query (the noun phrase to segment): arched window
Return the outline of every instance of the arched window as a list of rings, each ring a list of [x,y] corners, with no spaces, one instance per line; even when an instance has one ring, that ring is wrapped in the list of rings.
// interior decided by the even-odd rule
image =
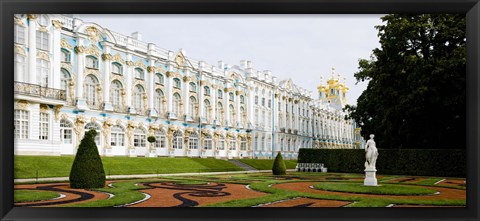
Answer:
[[[15,130],[14,131],[14,135],[16,139],[28,139],[29,137],[29,111],[25,110],[14,110],[14,126]]]
[[[262,106],[265,107],[265,98],[262,98]]]
[[[176,149],[183,149],[183,136],[182,132],[178,131],[175,131],[173,135],[173,148]]]
[[[134,147],[146,147],[146,134],[145,130],[141,128],[138,128],[134,130]]]
[[[61,62],[65,62],[70,63],[71,61],[71,53],[67,50],[62,48],[61,51]]]
[[[97,134],[94,139],[97,146],[98,148],[101,144],[101,126],[99,124],[92,122],[90,122],[86,124],[84,128],[85,128],[85,132],[87,132],[92,129],[94,129],[97,133]]]
[[[197,110],[196,112],[197,100],[196,101],[195,97],[191,96],[189,100],[189,116],[193,117],[197,117]]]
[[[89,68],[94,69],[98,69],[99,66],[98,59],[92,56],[86,56],[86,67]]]
[[[70,79],[70,75],[66,70],[62,68],[61,71],[61,85],[60,85],[62,90],[65,90],[65,94],[68,95],[69,93],[68,88],[69,90],[68,84]]]
[[[268,108],[271,108],[271,99],[268,99],[268,103],[267,104]]]
[[[235,150],[237,149],[236,144],[237,143],[235,138],[233,137],[232,136],[229,140],[229,146],[230,150]]]
[[[265,151],[267,151],[271,149],[272,145],[272,139],[270,135],[269,135],[266,142]]]
[[[211,150],[213,145],[212,144],[212,136],[208,134],[206,136],[205,134],[204,141],[204,148],[207,150]]]
[[[160,84],[163,85],[164,83],[164,76],[162,74],[158,73],[156,73],[155,82],[156,84]]]
[[[97,89],[98,81],[96,77],[92,75],[87,75],[84,84],[84,98],[85,98],[88,105],[92,107],[96,107],[98,104],[96,93]]]
[[[189,83],[190,88],[190,92],[196,92],[196,84],[192,82]]]
[[[27,78],[26,73],[26,57],[23,55],[19,54],[15,54],[15,61],[14,72],[15,80],[18,81],[26,81]]]
[[[174,82],[173,87],[176,88],[181,89],[181,83],[180,79],[176,78],[173,79]]]
[[[111,132],[111,146],[114,147],[121,147],[125,146],[125,134],[124,129],[120,126],[116,125],[112,127]]]
[[[260,125],[259,111],[257,107],[255,110],[255,123],[256,127],[259,127]]]
[[[134,75],[136,79],[140,79],[143,80],[145,79],[144,72],[143,70],[139,68],[135,68],[135,75]]]
[[[230,121],[232,124],[236,122],[235,115],[235,110],[233,105],[231,103],[229,106],[229,115]]]
[[[245,110],[244,106],[243,108],[242,106],[240,109],[240,115],[243,122],[246,122],[246,118],[247,116]],[[245,124],[244,126],[246,126]]]
[[[46,26],[48,26],[49,20],[47,16],[46,15],[43,15],[39,16],[38,20],[38,24],[45,27]]]
[[[265,111],[262,111],[260,118],[260,125],[263,127],[265,123],[264,119],[267,118],[266,113],[265,115]]]
[[[63,119],[61,120],[60,121],[60,137],[63,144],[72,144],[73,130],[72,131],[73,125],[70,121]]]
[[[219,122],[219,123],[223,121],[223,112],[222,114],[223,107],[222,103],[218,102],[217,106],[216,107],[216,118]]]
[[[45,51],[49,51],[49,33],[47,32],[40,31],[36,31],[36,45],[37,49],[43,50]]]
[[[229,99],[230,101],[234,101],[234,96],[233,92],[230,92],[229,95]]]
[[[198,149],[198,134],[195,132],[194,132],[190,134],[189,139],[189,149]]]
[[[177,93],[176,92],[173,96],[173,112],[178,118],[180,115],[180,110],[181,96]]]
[[[37,83],[45,87],[49,87],[48,86],[49,79],[48,78],[50,70],[50,63],[48,60],[40,59],[42,58],[38,58],[36,59],[37,65],[36,69],[37,73]]]
[[[217,98],[222,99],[223,98],[223,94],[222,90],[219,89],[217,92]]]
[[[166,134],[164,130],[157,130],[156,132],[155,130],[155,135],[156,139],[155,144],[155,148],[165,148],[166,146],[166,137],[165,133]]]
[[[206,96],[210,96],[210,88],[208,86],[204,86],[204,95]]]
[[[258,96],[255,96],[254,101],[257,106],[258,104]]]
[[[211,107],[210,106],[210,102],[208,100],[204,100],[203,111],[203,117],[208,120],[210,117],[210,111]]]
[[[247,149],[247,139],[244,137],[241,138],[240,146],[240,150],[242,151],[246,151]]]
[[[220,150],[224,150],[225,148],[225,140],[224,136],[220,136],[216,145],[217,148],[215,149]]]
[[[112,103],[112,105],[115,111],[119,111],[121,110],[122,102],[122,94],[121,96],[122,90],[122,85],[118,80],[114,80],[111,84],[110,99]]]
[[[143,87],[141,85],[137,85],[134,90],[133,99],[133,101],[134,107],[138,114],[139,113],[143,113],[143,96],[145,92]]]
[[[25,44],[26,34],[26,28],[24,26],[16,24],[14,28],[16,29],[14,31],[15,35],[15,43],[21,44]]]
[[[112,64],[112,73],[115,74],[122,75],[123,73],[123,68],[121,64],[115,62],[113,63]]]
[[[163,101],[164,93],[159,89],[158,88],[155,92],[154,107],[155,111],[159,114],[161,114],[163,111]]]
[[[242,94],[240,97],[240,103],[243,104],[245,103],[245,98]]]

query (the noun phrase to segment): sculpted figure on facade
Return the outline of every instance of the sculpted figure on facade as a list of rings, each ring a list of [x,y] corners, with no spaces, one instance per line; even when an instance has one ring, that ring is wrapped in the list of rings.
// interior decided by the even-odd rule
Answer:
[[[137,126],[135,122],[133,121],[128,121],[127,126],[127,131],[126,131],[128,147],[129,149],[133,149],[134,148],[133,141],[133,136],[134,130]]]
[[[103,126],[103,131],[104,140],[106,141],[104,145],[104,148],[111,148],[110,143],[110,136],[111,128],[113,125],[113,121],[109,118],[108,118],[104,121]]]
[[[84,126],[86,122],[86,120],[84,116],[79,114],[75,121],[75,124],[74,131],[76,134],[76,144],[77,146],[80,141],[84,132]]]

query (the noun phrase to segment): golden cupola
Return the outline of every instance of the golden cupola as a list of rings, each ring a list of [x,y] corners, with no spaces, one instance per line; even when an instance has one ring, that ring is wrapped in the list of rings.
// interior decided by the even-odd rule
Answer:
[[[347,102],[346,97],[346,93],[349,89],[346,84],[346,77],[343,82],[340,81],[341,77],[339,73],[335,77],[335,68],[332,68],[332,75],[330,79],[329,78],[324,86],[323,81],[323,77],[320,78],[320,85],[317,87],[319,95],[319,99],[324,103],[326,103],[335,108],[340,109],[344,107]]]

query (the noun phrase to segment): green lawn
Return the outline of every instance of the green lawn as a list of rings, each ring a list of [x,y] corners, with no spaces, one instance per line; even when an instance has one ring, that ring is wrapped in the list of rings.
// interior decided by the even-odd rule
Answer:
[[[28,202],[36,201],[45,200],[56,198],[60,196],[60,195],[54,192],[46,191],[25,190],[14,190],[14,201],[15,203]]]
[[[333,183],[329,183],[324,182],[313,185],[315,188],[323,190],[343,192],[354,193],[376,194],[387,195],[422,195],[433,194],[437,192],[431,189],[415,186],[409,186],[397,184],[381,184],[378,186],[372,187],[374,186],[365,186],[361,183],[339,183],[337,182]]]
[[[235,171],[241,171],[244,170],[228,161],[208,158],[206,159],[198,158],[152,158],[112,157],[102,157],[102,160],[106,175],[150,174],[182,173],[185,172],[212,172]],[[14,165],[14,178],[19,178],[68,177],[69,175],[74,156],[15,156]]]
[[[272,159],[242,159],[238,160],[253,167],[260,170],[270,170],[272,169],[274,160]],[[297,162],[296,160],[284,160],[285,164],[287,169],[295,169]]]

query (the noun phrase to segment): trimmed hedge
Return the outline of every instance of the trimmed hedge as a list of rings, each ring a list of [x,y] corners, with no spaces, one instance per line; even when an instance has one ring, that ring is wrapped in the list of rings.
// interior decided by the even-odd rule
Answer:
[[[283,158],[280,151],[278,153],[275,159],[273,164],[272,171],[273,175],[286,175],[286,166],[283,160]]]
[[[102,162],[94,139],[97,134],[95,130],[91,129],[90,131],[86,132],[84,138],[82,139],[73,162],[69,178],[71,188],[82,188],[86,189],[91,188],[104,188],[106,179]]]
[[[466,154],[465,150],[455,149],[448,149],[444,150],[440,149],[378,149],[379,154],[376,165],[376,168],[379,174],[404,175],[432,176],[451,177],[466,177]],[[365,150],[361,149],[299,149],[298,163],[324,163],[325,167],[331,172],[360,173],[364,173]]]

